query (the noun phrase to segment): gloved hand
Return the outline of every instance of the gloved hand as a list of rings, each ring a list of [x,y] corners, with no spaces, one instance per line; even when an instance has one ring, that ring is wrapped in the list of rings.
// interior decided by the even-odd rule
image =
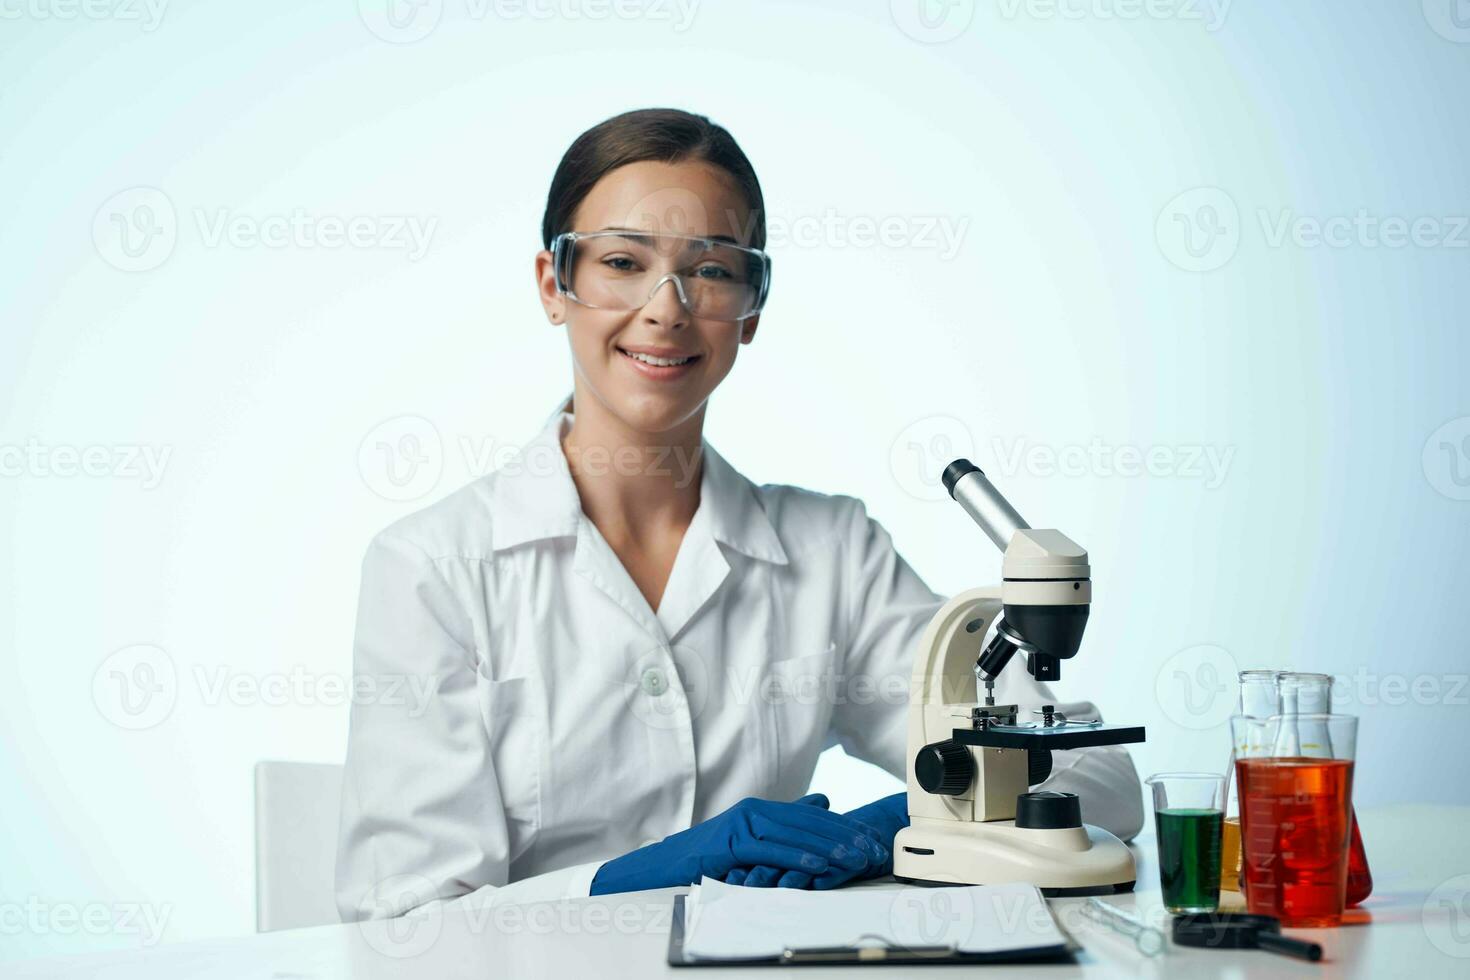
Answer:
[[[723,880],[732,868],[762,866],[817,875],[833,870],[856,873],[891,862],[891,856],[869,827],[828,810],[829,802],[823,794],[812,794],[792,803],[747,798],[704,822],[602,864],[592,882],[590,893],[596,895],[697,883],[703,875]]]
[[[837,887],[851,880],[879,877],[893,873],[892,852],[896,832],[909,825],[906,792],[900,792],[848,812],[844,816],[860,823],[883,844],[888,853],[887,860],[862,871],[851,871],[834,867],[825,872],[812,874],[802,870],[784,869],[767,865],[732,868],[725,877],[726,883],[760,887],[784,887],[823,890]]]

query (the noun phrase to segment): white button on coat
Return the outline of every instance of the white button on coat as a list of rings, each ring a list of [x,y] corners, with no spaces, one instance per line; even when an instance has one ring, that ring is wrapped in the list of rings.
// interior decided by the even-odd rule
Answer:
[[[904,779],[909,674],[917,637],[945,599],[928,589],[857,499],[781,485],[754,486],[704,442],[699,506],[683,539],[657,611],[653,610],[581,506],[559,442],[573,420],[566,403],[511,463],[380,532],[364,558],[354,652],[356,675],[375,678],[374,696],[353,703],[341,814],[336,897],[344,922],[427,909],[441,901],[470,906],[586,895],[600,863],[709,818],[747,796],[791,801],[806,792],[820,751],[834,743]],[[1047,788],[1081,793],[1086,819],[1128,839],[1141,828],[1144,813],[1137,774],[1125,749],[1057,751]],[[1090,703],[1063,704],[1027,674],[1018,656],[1000,677],[996,699],[1030,708],[1052,702],[1074,719],[1096,715]],[[694,463],[669,458],[676,477]]]

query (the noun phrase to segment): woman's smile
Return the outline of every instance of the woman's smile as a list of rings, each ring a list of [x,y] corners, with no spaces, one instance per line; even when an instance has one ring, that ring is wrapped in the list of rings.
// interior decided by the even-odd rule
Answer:
[[[675,380],[689,375],[702,356],[682,351],[675,348],[636,345],[632,346],[617,346],[619,357],[642,376],[657,380]]]

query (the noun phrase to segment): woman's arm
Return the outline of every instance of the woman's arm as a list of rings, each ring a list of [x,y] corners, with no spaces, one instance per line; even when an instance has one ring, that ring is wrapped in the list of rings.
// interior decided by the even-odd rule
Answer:
[[[833,727],[845,751],[877,765],[906,780],[908,694],[914,651],[924,628],[946,600],[931,591],[894,548],[890,536],[878,522],[869,517],[861,501],[853,500],[847,537],[846,584],[849,629],[842,691],[855,690],[855,678],[863,677],[878,696],[873,700],[844,697],[834,706]],[[1136,835],[1143,825],[1142,792],[1137,772],[1127,751],[1118,745],[1098,748],[1054,752],[1053,775],[1039,787],[1077,793],[1081,799],[1084,819],[1126,840]],[[1047,685],[1032,680],[1019,656],[1004,669],[997,685],[997,701],[1018,704],[1025,713],[1048,702],[1074,718],[1100,717],[1089,702],[1059,703]]]
[[[496,720],[481,717],[471,625],[437,561],[410,540],[386,531],[373,541],[364,560],[354,648],[354,691],[340,820],[335,899],[343,921],[394,916],[434,902],[512,903],[586,895],[600,862],[575,866],[509,883],[509,832],[485,727]]]

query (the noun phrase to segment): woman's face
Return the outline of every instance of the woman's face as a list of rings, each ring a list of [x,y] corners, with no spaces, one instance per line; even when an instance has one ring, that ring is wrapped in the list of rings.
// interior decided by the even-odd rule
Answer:
[[[753,340],[759,316],[736,322],[693,317],[683,304],[671,280],[658,286],[643,307],[629,311],[592,309],[557,294],[551,253],[544,250],[537,255],[536,269],[541,300],[552,323],[566,325],[574,365],[577,405],[588,395],[628,426],[645,433],[666,432],[693,417],[732,368],[740,345]],[[596,183],[575,212],[571,230],[587,233],[611,229],[628,229],[660,235],[728,236],[749,245],[750,209],[736,182],[727,172],[703,162],[638,162],[613,170]],[[652,367],[633,357],[634,353],[672,359],[693,358],[686,366]]]

